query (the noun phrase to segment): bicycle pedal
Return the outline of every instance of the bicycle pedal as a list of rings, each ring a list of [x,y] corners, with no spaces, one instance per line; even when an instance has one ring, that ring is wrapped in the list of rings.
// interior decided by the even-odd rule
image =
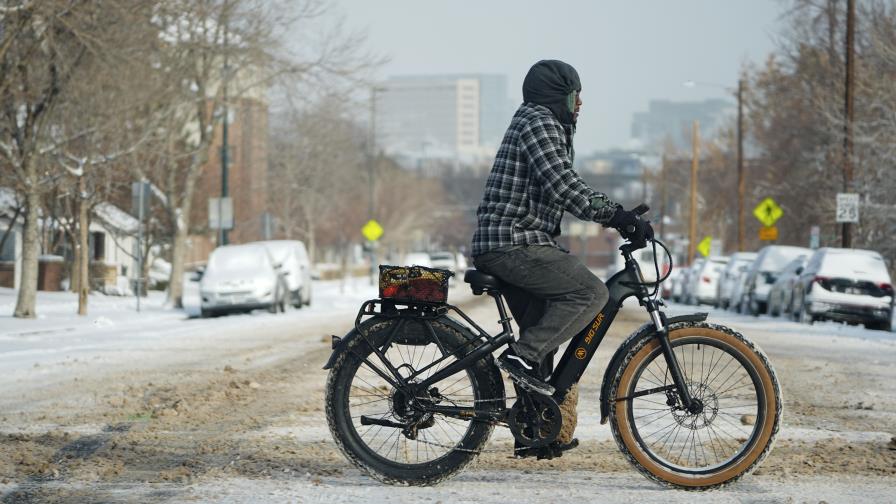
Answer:
[[[547,446],[538,448],[534,448],[522,446],[515,447],[514,452],[514,458],[521,459],[535,456],[537,460],[550,460],[554,458],[562,457],[563,453],[579,446],[579,442],[577,438],[573,438],[569,443],[563,444],[555,442]]]

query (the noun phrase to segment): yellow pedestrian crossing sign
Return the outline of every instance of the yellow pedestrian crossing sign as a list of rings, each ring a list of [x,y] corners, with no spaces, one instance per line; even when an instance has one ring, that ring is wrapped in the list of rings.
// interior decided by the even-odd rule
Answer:
[[[380,224],[375,220],[371,219],[362,227],[361,231],[363,235],[367,240],[372,241],[376,241],[382,236],[384,231]]]
[[[712,238],[711,236],[707,236],[698,244],[697,249],[702,256],[706,257],[710,255]]]
[[[756,206],[753,211],[753,215],[766,227],[772,227],[783,215],[783,210],[771,197],[767,197]]]

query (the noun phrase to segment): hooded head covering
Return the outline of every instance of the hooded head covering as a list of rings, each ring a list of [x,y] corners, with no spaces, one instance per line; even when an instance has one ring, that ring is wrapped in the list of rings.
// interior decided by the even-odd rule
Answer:
[[[547,107],[561,123],[568,125],[574,125],[575,92],[581,91],[581,85],[578,73],[571,65],[558,60],[541,60],[531,67],[523,82],[523,102],[533,103]]]

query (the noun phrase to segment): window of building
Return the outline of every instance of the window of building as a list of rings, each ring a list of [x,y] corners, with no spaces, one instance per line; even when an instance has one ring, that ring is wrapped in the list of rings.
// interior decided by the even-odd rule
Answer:
[[[90,235],[90,256],[93,261],[103,261],[105,258],[105,233],[101,232],[92,232]]]

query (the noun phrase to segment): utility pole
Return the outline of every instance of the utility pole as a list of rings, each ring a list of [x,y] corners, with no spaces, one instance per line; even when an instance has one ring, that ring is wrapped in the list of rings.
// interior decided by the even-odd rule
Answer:
[[[689,231],[688,256],[688,264],[692,264],[696,252],[697,230],[697,178],[699,163],[699,122],[694,119],[692,131],[692,156],[690,186],[690,208]]]
[[[225,18],[224,39],[224,66],[222,87],[223,113],[221,160],[221,197],[219,200],[218,218],[219,224],[219,245],[228,245],[228,231],[225,227],[223,211],[223,200],[228,197],[228,164],[229,160],[228,135],[229,110],[228,103],[228,82],[229,78],[228,53],[228,28],[227,21]]]
[[[667,160],[665,152],[661,159],[661,185],[660,212],[659,235],[665,239],[664,224],[666,215],[667,195]]]
[[[374,166],[376,154],[376,100],[377,86],[371,86],[370,105],[370,121],[368,145],[369,144],[367,169],[368,171],[368,219],[373,219],[375,205],[374,200],[375,193],[374,186]],[[375,285],[377,273],[376,245],[375,241],[369,242],[370,254],[370,285]]]
[[[738,80],[737,101],[738,105],[737,128],[737,173],[738,177],[737,188],[738,199],[737,232],[737,242],[738,246],[737,251],[745,251],[745,181],[743,151],[743,98],[744,78],[742,77]]]
[[[854,109],[855,64],[854,59],[855,19],[855,0],[848,0],[847,7],[846,53],[845,58],[846,65],[845,88],[845,108],[843,173],[844,177],[843,192],[847,193],[852,192],[853,169],[852,162],[853,148],[852,135],[853,131]],[[842,223],[842,248],[852,248],[852,223]]]

